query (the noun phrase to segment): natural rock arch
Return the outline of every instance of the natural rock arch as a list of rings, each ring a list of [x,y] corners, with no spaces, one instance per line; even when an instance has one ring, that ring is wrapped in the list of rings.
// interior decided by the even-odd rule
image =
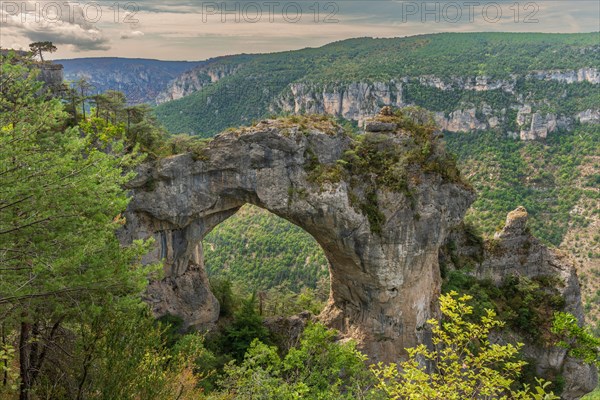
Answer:
[[[131,185],[134,191],[123,236],[125,240],[154,236],[156,240],[155,250],[147,257],[147,262],[165,258],[165,279],[150,284],[148,300],[157,314],[170,313],[180,315],[188,325],[202,326],[217,321],[218,305],[208,286],[202,263],[201,242],[205,235],[247,203],[261,207],[301,227],[318,241],[330,263],[331,287],[329,302],[319,319],[347,336],[355,338],[373,360],[394,360],[408,347],[423,341],[419,328],[434,315],[440,287],[438,251],[450,228],[460,221],[474,197],[472,190],[441,172],[424,173],[423,162],[438,162],[445,157],[443,150],[428,136],[429,144],[400,129],[396,123],[372,123],[375,151],[385,161],[391,147],[402,156],[391,166],[406,165],[406,186],[387,187],[379,177],[391,171],[348,169],[347,153],[357,151],[357,141],[332,122],[313,117],[302,120],[269,120],[252,127],[217,135],[202,151],[173,156],[144,165]],[[429,153],[418,162],[409,157],[411,151],[425,152],[426,145]]]

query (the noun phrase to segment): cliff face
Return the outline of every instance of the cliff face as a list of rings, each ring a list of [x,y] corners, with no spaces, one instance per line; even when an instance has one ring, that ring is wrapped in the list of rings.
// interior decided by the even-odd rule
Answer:
[[[338,86],[331,86],[307,83],[293,83],[289,85],[289,90],[279,98],[275,100],[275,104],[270,109],[275,112],[280,111],[297,114],[325,114],[343,117],[350,120],[358,121],[362,126],[367,119],[372,117],[384,106],[395,106],[399,107],[403,105],[402,96],[402,82],[390,81],[388,82],[355,82]]]
[[[533,280],[538,279],[555,280],[559,283],[549,288],[562,298],[561,310],[574,314],[582,325],[584,318],[579,281],[572,260],[565,254],[545,246],[528,232],[527,225],[528,213],[522,206],[508,214],[504,228],[496,234],[493,240],[483,243],[471,240],[464,230],[459,229],[451,233],[445,247],[452,241],[452,256],[442,250],[439,261],[447,268],[463,268],[466,259],[474,266],[470,274],[481,281],[489,280],[499,287],[509,277],[525,277]],[[561,375],[565,381],[565,386],[561,397],[566,400],[577,399],[596,388],[598,376],[595,368],[569,356],[566,350],[546,344],[540,339],[533,340],[524,332],[504,332],[504,339],[526,343],[522,351],[524,357],[534,366],[536,375],[551,379]]]
[[[556,81],[569,83],[582,82],[588,82],[594,84],[600,84],[600,72],[595,68],[581,68],[577,70],[559,71],[561,70],[540,71],[536,71],[531,75],[538,79],[552,81]]]
[[[187,324],[199,327],[210,325],[218,318],[218,306],[208,288],[202,263],[201,239],[218,224],[232,215],[245,203],[257,205],[301,227],[313,236],[321,246],[330,264],[331,288],[329,303],[319,318],[328,325],[338,329],[344,336],[355,338],[366,353],[374,360],[392,361],[398,358],[405,348],[427,340],[420,328],[435,313],[440,284],[437,252],[450,228],[459,222],[474,197],[472,191],[435,173],[425,173],[415,167],[407,193],[382,187],[366,187],[362,176],[353,178],[352,174],[322,182],[315,181],[314,171],[320,168],[333,171],[344,153],[356,144],[336,125],[291,124],[277,120],[269,120],[247,129],[218,135],[198,157],[186,154],[171,157],[143,167],[137,179],[130,184],[135,190],[122,240],[150,237],[156,238],[156,249],[147,261],[165,258],[165,279],[152,284],[148,291],[148,300],[157,315],[168,312],[182,316]],[[413,139],[405,134],[389,132],[377,136],[377,143],[387,148],[397,145],[408,153],[412,148]],[[357,206],[367,200],[371,209]]]
[[[536,71],[522,76],[512,75],[510,79],[494,80],[487,76],[439,78],[431,75],[418,77],[402,77],[384,82],[356,82],[341,84],[336,83],[324,84],[310,82],[292,83],[287,90],[272,102],[271,112],[306,113],[323,113],[357,121],[360,127],[383,106],[387,105],[399,107],[414,104],[411,100],[410,89],[405,89],[408,83],[414,90],[419,86],[433,88],[439,91],[439,96],[455,97],[457,92],[502,92],[511,101],[500,108],[492,106],[484,101],[472,102],[466,107],[456,108],[450,111],[439,111],[435,112],[435,120],[442,129],[452,132],[465,132],[492,129],[503,127],[515,127],[516,131],[507,130],[509,136],[523,140],[545,139],[548,134],[558,129],[569,129],[575,122],[600,123],[600,109],[589,109],[573,113],[547,112],[544,99],[537,101],[528,98],[529,94],[522,89],[523,82],[554,81],[566,84],[583,83],[593,85],[600,85],[600,72],[595,68],[582,68],[578,70],[554,71]],[[435,109],[424,104],[418,104],[435,111]]]
[[[48,87],[55,88],[60,87],[63,83],[63,66],[59,64],[47,63],[40,64],[40,74],[38,78],[45,83]]]

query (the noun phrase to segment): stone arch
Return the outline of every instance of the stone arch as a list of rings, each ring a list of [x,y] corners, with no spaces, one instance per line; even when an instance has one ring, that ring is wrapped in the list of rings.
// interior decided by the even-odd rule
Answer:
[[[164,280],[150,284],[148,300],[158,314],[168,312],[182,316],[188,325],[202,326],[214,322],[218,315],[218,304],[209,289],[202,261],[201,242],[205,235],[247,203],[256,205],[299,226],[314,237],[322,248],[330,264],[331,288],[329,302],[319,319],[347,336],[354,338],[373,360],[394,360],[409,346],[422,342],[420,327],[435,314],[435,303],[440,287],[438,251],[450,228],[459,222],[474,197],[471,190],[436,173],[426,173],[414,168],[415,179],[408,192],[381,187],[364,186],[367,172],[359,176],[355,173],[335,174],[346,151],[353,149],[355,140],[336,125],[320,122],[291,124],[287,121],[269,120],[252,127],[220,134],[202,151],[169,157],[141,167],[138,176],[131,184],[134,194],[128,214],[124,237],[130,239],[154,236],[167,246],[166,252],[158,245],[146,261],[157,260],[161,254],[166,255]],[[380,144],[410,151],[416,145],[410,135],[392,131],[378,134]],[[373,216],[359,204],[369,193],[377,194],[369,200],[377,211],[381,226],[375,231]]]

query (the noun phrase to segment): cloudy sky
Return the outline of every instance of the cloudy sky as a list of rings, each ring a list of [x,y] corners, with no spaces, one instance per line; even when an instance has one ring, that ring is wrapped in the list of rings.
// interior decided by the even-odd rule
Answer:
[[[381,0],[300,1],[275,0],[257,1],[218,1],[172,0],[168,2],[153,0],[128,1],[100,0],[94,2],[22,1],[0,1],[0,46],[4,48],[27,48],[31,41],[52,41],[60,49],[52,58],[67,58],[101,56],[131,57],[176,60],[201,60],[220,55],[278,51],[319,46],[334,41],[352,37],[393,37],[436,32],[510,31],[515,32],[588,32],[600,30],[600,3],[596,0],[549,0],[527,1],[509,0],[419,1]]]

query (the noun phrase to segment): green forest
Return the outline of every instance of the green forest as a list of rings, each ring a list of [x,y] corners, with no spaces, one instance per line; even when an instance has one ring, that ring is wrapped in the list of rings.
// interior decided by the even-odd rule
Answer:
[[[448,277],[439,301],[440,319],[427,321],[433,344],[407,349],[408,359],[388,364],[369,364],[354,341],[340,341],[338,333],[309,317],[302,333],[293,341],[268,328],[269,317],[287,318],[306,310],[316,316],[328,301],[328,262],[317,242],[302,229],[263,210],[246,205],[203,240],[205,263],[212,289],[221,306],[219,323],[211,333],[188,331],[180,317],[168,314],[156,320],[142,297],[150,280],[162,278],[162,264],[143,265],[142,258],[152,247],[152,240],[121,244],[115,233],[127,223],[123,215],[131,196],[124,185],[133,178],[136,165],[187,151],[200,155],[207,141],[197,137],[169,134],[158,121],[168,104],[154,111],[145,105],[129,105],[117,90],[93,95],[83,81],[50,87],[38,78],[43,64],[23,54],[1,54],[0,119],[0,398],[25,400],[54,399],[430,399],[501,398],[543,400],[558,399],[562,388],[560,379],[551,382],[535,377],[521,355],[521,343],[491,343],[490,332],[520,323],[509,314],[498,313],[492,301],[484,306],[463,276]],[[547,141],[524,143],[500,137],[493,131],[472,135],[446,134],[445,141],[479,196],[467,219],[485,235],[491,235],[516,203],[526,205],[532,216],[531,229],[547,243],[558,244],[571,223],[585,225],[592,210],[575,217],[568,212],[580,201],[597,200],[598,175],[579,168],[585,158],[598,154],[600,129],[581,125],[571,133],[560,132],[550,135]],[[408,73],[413,58],[438,49],[443,57],[450,42],[466,54],[478,43],[470,35],[466,43],[454,37],[433,35],[407,39],[341,41],[320,49],[265,56],[279,82],[265,90],[258,75],[247,83],[255,103],[233,103],[228,112],[202,122],[211,128],[203,131],[207,137],[225,124],[248,123],[269,100],[261,94],[283,89],[289,80],[307,77],[305,65],[325,67],[341,63],[338,79],[351,79],[367,71],[373,79],[399,73],[394,67],[402,64]],[[524,68],[573,67],[590,55],[571,48],[577,44],[593,45],[594,35],[566,35],[549,42],[546,35],[513,36],[509,41],[535,43],[535,56],[517,58]],[[556,312],[545,328],[550,341],[586,363],[599,365],[600,340],[570,314]],[[486,68],[478,58],[463,66],[449,58],[459,73],[482,67],[489,76],[504,76],[514,65],[490,61]],[[544,295],[536,285],[513,282],[512,290],[528,301],[523,307]],[[415,50],[374,65],[379,58],[365,55],[368,48],[381,55],[407,48]],[[492,33],[478,39],[503,54],[504,39]],[[202,93],[215,101],[229,101],[218,86]],[[236,75],[218,82],[235,93],[240,78]],[[551,59],[550,43],[565,51],[564,61]],[[258,63],[247,70],[247,78],[264,67]],[[346,63],[363,58],[362,70]],[[441,73],[431,61],[431,73]],[[170,132],[186,132],[181,125]]]
[[[518,204],[525,206],[531,216],[530,227],[535,235],[550,244],[559,246],[567,229],[572,224],[586,225],[593,214],[598,214],[600,210],[590,207],[578,215],[571,215],[571,210],[581,200],[590,205],[598,199],[597,184],[598,174],[582,171],[579,167],[590,158],[600,153],[600,130],[597,125],[583,125],[576,128],[572,133],[560,132],[550,135],[545,142],[526,142],[504,138],[493,132],[485,132],[457,134],[445,133],[447,147],[457,155],[461,169],[475,187],[479,195],[466,220],[474,222],[489,237],[504,221],[506,214]],[[594,258],[600,257],[600,254],[593,254]]]
[[[405,101],[435,111],[451,112],[460,107],[478,107],[485,103],[498,113],[503,108],[510,112],[510,105],[520,98],[534,104],[535,109],[569,115],[597,106],[597,87],[586,82],[572,84],[525,79],[528,74],[543,70],[556,70],[567,71],[600,65],[600,32],[583,34],[495,33],[448,33],[385,39],[362,38],[339,41],[322,47],[277,53],[224,57],[209,64],[214,68],[222,64],[238,66],[235,73],[181,99],[165,103],[157,107],[156,114],[169,131],[209,137],[229,127],[249,124],[254,120],[267,116],[274,107],[274,100],[288,93],[290,83],[305,82],[314,86],[317,92],[323,88],[332,89],[351,82],[399,82],[404,78],[410,78],[405,88]],[[508,93],[500,89],[481,91],[454,89],[445,91],[420,84],[418,77],[433,76],[441,79],[487,77],[492,80],[516,80],[515,93]]]

